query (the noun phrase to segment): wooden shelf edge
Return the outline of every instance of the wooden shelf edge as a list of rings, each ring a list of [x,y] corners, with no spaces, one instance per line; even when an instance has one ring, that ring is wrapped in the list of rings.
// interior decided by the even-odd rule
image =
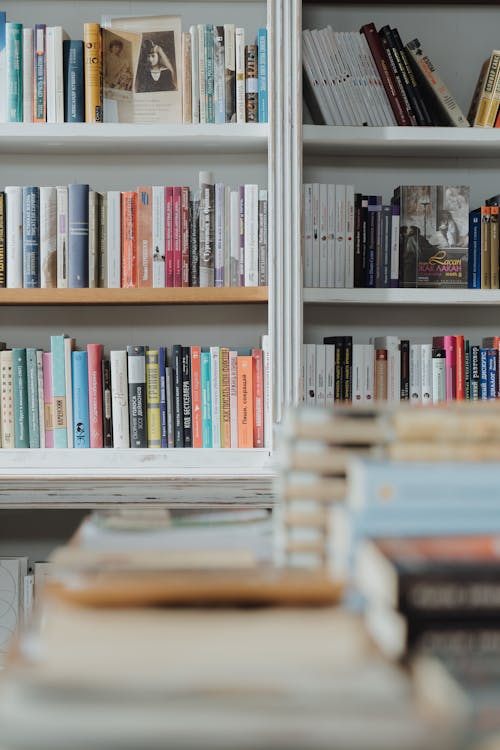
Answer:
[[[462,306],[500,306],[500,290],[456,289],[320,289],[304,288],[303,293],[303,300],[305,305],[379,305],[402,306],[408,305],[425,306],[457,305]]]
[[[222,288],[182,288],[154,289],[150,288],[102,289],[0,289],[0,306],[59,305],[120,305],[227,304],[249,304],[268,303],[268,287],[224,287]]]

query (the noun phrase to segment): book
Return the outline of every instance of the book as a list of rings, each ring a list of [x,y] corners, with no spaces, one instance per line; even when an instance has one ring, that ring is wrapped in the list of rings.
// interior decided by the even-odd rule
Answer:
[[[89,275],[89,184],[68,184],[68,287],[73,288],[88,287]]]
[[[128,345],[127,352],[128,390],[129,412],[130,447],[135,448],[147,448],[147,412],[146,389],[146,347],[133,345]]]
[[[103,122],[102,77],[102,39],[101,28],[98,23],[84,23],[83,31],[84,51],[84,90],[85,112],[85,122],[90,123],[96,123]]]
[[[7,288],[23,288],[23,282],[23,188],[19,186],[6,186],[4,190],[6,206],[6,284]]]
[[[110,350],[111,379],[112,422],[113,438],[113,448],[130,448],[129,414],[129,404],[127,366],[127,350]]]
[[[101,20],[103,31],[103,94],[107,117],[110,121],[144,123],[150,122],[165,123],[182,123],[182,91],[183,69],[181,42],[181,20],[179,16],[149,16],[122,18],[105,16]]]
[[[23,282],[22,286],[26,288],[39,288],[40,284],[40,192],[38,187],[34,186],[22,187],[22,236]]]
[[[193,447],[192,411],[191,376],[191,352],[190,347],[182,347],[182,410],[183,432],[183,447],[188,448]]]
[[[247,44],[245,47],[245,112],[246,122],[258,122],[258,55],[258,49],[256,44]]]
[[[46,94],[46,25],[42,23],[38,23],[34,25],[33,36],[33,122],[46,122],[47,107]]]
[[[160,390],[160,376],[159,353],[159,349],[148,349],[145,354],[146,383],[147,423],[147,448],[159,448],[162,444],[162,433],[160,409],[160,403],[161,399]]]
[[[39,187],[40,205],[40,288],[55,288],[57,283],[57,210],[56,187]]]
[[[88,381],[89,377],[88,366],[88,355],[87,351],[73,351],[71,357],[73,377],[72,381],[73,421],[73,444],[75,448],[90,448],[90,431],[89,398]]]
[[[29,427],[29,417],[28,394],[26,353],[26,348],[13,347],[12,352],[12,377],[13,399],[14,431],[15,448],[30,448]]]
[[[21,23],[7,22],[5,26],[6,81],[7,83],[7,108],[6,116],[7,122],[23,122],[23,28]]]
[[[111,372],[111,364],[110,359],[106,358],[102,360],[102,393],[103,415],[103,444],[104,448],[109,448],[113,447],[112,409],[112,395]]]
[[[103,448],[103,401],[102,368],[103,348],[102,344],[87,344],[88,366],[88,393],[89,415],[89,435],[91,448]]]
[[[268,122],[268,58],[267,29],[264,27],[260,27],[257,32],[258,62],[258,122]]]
[[[63,40],[63,47],[64,94],[64,122],[85,122],[85,98],[84,75],[84,51],[83,40]]]

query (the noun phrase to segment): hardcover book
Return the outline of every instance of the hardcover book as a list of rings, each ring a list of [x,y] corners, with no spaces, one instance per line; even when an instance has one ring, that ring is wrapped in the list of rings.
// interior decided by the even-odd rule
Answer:
[[[402,186],[396,190],[395,196],[400,208],[400,287],[436,287],[467,288],[468,282],[469,187],[465,186]]]
[[[106,121],[144,123],[182,123],[182,86],[181,19],[177,16],[160,16],[156,17],[103,18],[103,92]]]

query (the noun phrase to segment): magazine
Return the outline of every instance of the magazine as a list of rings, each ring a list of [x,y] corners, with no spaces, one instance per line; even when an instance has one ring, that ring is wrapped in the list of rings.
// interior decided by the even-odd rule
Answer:
[[[179,16],[152,16],[123,18],[103,17],[101,23],[103,30],[103,80],[104,118],[106,122],[152,123],[182,123],[182,68],[181,45],[181,20]]]

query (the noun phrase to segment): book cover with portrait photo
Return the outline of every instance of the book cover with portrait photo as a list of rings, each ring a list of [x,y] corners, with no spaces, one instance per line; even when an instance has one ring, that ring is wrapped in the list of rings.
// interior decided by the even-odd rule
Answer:
[[[182,92],[181,19],[177,16],[152,16],[123,18],[103,17],[101,23],[103,30],[103,77],[104,119],[108,122],[153,123],[182,123]]]

